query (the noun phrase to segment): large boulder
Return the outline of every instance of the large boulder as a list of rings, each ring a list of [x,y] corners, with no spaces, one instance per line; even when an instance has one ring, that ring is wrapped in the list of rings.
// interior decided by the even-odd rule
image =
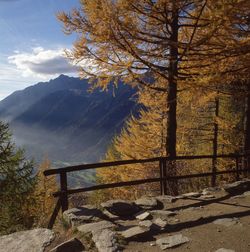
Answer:
[[[117,216],[124,217],[130,217],[134,215],[140,211],[140,208],[135,204],[127,201],[121,200],[110,200],[100,205],[108,211]]]
[[[63,218],[73,227],[81,225],[81,224],[93,222],[102,220],[105,216],[102,212],[102,211],[98,209],[93,206],[89,205],[79,207],[70,209],[63,212]]]
[[[38,228],[40,229],[36,229],[25,231],[17,232],[7,235],[1,236],[0,239],[0,251],[3,252],[28,252],[26,251],[33,252],[43,252],[46,246],[48,246],[53,240],[55,236],[53,231],[43,228]]]

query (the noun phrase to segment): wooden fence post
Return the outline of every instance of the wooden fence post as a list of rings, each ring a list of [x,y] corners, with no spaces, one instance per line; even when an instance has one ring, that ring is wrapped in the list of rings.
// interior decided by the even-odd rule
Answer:
[[[250,175],[250,156],[246,156],[246,165],[247,173],[247,177],[249,177]]]
[[[216,179],[217,165],[217,161],[218,143],[218,136],[219,130],[218,125],[217,118],[219,115],[219,99],[217,96],[215,99],[215,116],[216,118],[214,124],[214,130],[213,147],[213,151],[212,168],[212,172],[213,174],[211,180],[211,186],[214,187],[216,186]]]
[[[215,156],[212,160],[212,172],[211,183],[211,187],[215,187],[216,185],[216,179],[217,165],[217,160]]]
[[[48,229],[52,229],[54,225],[56,218],[60,210],[61,206],[61,202],[60,197],[57,201],[56,205],[53,212],[51,216],[47,227]]]
[[[235,157],[236,167],[236,180],[239,180],[239,161],[238,157]]]
[[[159,161],[159,165],[160,177],[161,181],[160,179],[160,194],[163,195],[163,179],[162,181],[163,177],[162,165],[163,161],[162,163],[162,157]]]
[[[61,191],[62,193],[60,197],[61,201],[62,212],[66,211],[67,209],[68,211],[68,204],[67,187],[67,173],[65,172],[61,172],[60,175],[60,181]]]
[[[163,183],[163,195],[167,195],[167,183],[166,179],[167,175],[167,170],[166,161],[168,161],[164,158],[162,161],[162,167]]]
[[[244,163],[244,167],[243,168],[247,171],[244,172],[244,176],[247,177],[249,177],[250,173],[250,158],[249,153],[247,156],[247,152],[243,158]]]

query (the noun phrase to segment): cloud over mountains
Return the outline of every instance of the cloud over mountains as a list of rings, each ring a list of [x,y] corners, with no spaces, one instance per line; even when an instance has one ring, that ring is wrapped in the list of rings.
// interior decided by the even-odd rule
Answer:
[[[17,69],[21,71],[24,77],[33,76],[46,79],[62,73],[66,74],[75,73],[77,72],[77,67],[72,65],[66,57],[64,49],[46,50],[42,47],[37,47],[32,49],[32,52],[29,53],[25,52],[16,52],[15,54],[8,57],[8,62],[15,65]]]

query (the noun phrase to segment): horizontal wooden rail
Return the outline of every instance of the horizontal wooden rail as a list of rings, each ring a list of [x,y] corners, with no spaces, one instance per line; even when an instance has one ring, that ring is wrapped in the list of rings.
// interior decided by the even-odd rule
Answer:
[[[101,168],[117,166],[118,166],[141,163],[147,163],[154,162],[162,160],[170,161],[177,160],[188,160],[203,159],[224,158],[233,158],[246,157],[250,155],[225,154],[227,155],[219,155],[215,156],[211,155],[188,156],[178,156],[174,158],[166,157],[158,157],[146,159],[123,160],[119,161],[105,162],[89,164],[83,164],[74,166],[70,166],[61,168],[50,169],[44,171],[44,175],[47,176],[63,173],[61,172],[71,172],[85,170]]]
[[[146,163],[158,161],[162,158],[157,157],[157,158],[146,159],[134,160],[123,160],[119,161],[105,162],[90,164],[85,164],[73,166],[64,167],[62,168],[58,168],[46,170],[44,171],[44,175],[47,176],[57,174],[64,172],[70,172],[84,170],[102,168],[116,166],[118,166],[130,164],[142,163]]]
[[[185,175],[177,176],[168,176],[161,178],[154,178],[146,179],[134,180],[123,182],[104,184],[88,187],[72,189],[70,189],[66,191],[68,195],[77,193],[93,191],[103,189],[107,189],[120,187],[137,185],[141,184],[158,182],[162,181],[171,180],[177,180],[193,178],[202,177],[206,177],[214,175],[214,174],[213,172],[209,172],[207,173],[202,173]],[[239,172],[246,172],[249,170],[245,169],[240,169],[236,170],[232,170],[220,171],[216,172],[215,175],[229,174]],[[66,193],[64,192],[59,191],[54,193],[53,194],[54,197],[58,197],[63,194]]]

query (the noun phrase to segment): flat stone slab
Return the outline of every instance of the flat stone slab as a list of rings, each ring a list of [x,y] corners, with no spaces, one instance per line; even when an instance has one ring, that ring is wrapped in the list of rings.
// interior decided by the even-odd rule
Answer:
[[[174,197],[178,200],[178,199],[182,199],[186,198],[182,195],[179,195],[177,196]]]
[[[106,202],[101,204],[101,206],[111,213],[118,216],[124,217],[128,216],[132,216],[139,212],[140,210],[140,208],[135,204],[127,201],[121,200],[110,200]]]
[[[164,204],[165,203],[172,203],[178,200],[178,198],[170,195],[160,195],[162,196],[157,196],[156,199]]]
[[[123,231],[120,233],[124,238],[128,239],[136,237],[143,235],[149,231],[149,229],[147,228],[143,228],[139,226],[134,226],[136,227],[128,228],[127,230]]]
[[[235,250],[228,249],[222,248],[219,249],[214,252],[235,252]]]
[[[230,198],[232,199],[241,199],[247,197],[243,194],[239,195],[237,195]]]
[[[250,196],[250,191],[246,191],[246,193],[245,191],[243,195],[246,196]]]
[[[228,184],[222,188],[225,190],[225,191],[232,195],[239,194],[241,194],[245,192],[250,190],[250,180],[244,180],[240,181],[237,181],[233,183],[229,184]]]
[[[220,218],[222,219],[218,219],[212,222],[217,225],[222,225],[228,227],[238,224],[240,224],[239,219],[237,218]]]
[[[175,216],[176,214],[175,212],[166,210],[154,210],[150,211],[151,214],[156,217],[161,217],[159,218],[165,219],[169,217]]]
[[[50,251],[53,252],[80,252],[84,251],[85,248],[81,242],[81,241],[76,238],[74,238],[72,239],[60,244]]]
[[[190,198],[194,197],[192,198],[197,198],[201,196],[202,194],[198,192],[190,192],[188,193],[183,194],[181,195],[185,198],[187,198],[192,197]]]
[[[206,195],[202,195],[198,198],[201,199],[207,200],[211,199],[215,199],[216,197],[214,195],[210,194],[204,194]]]
[[[144,220],[153,218],[152,217],[152,215],[148,212],[139,212],[139,213],[135,215],[136,219],[143,221]]]
[[[89,205],[79,207],[70,209],[63,212],[63,218],[73,227],[75,227],[85,223],[88,223],[96,221],[100,221],[105,216],[102,212],[102,211],[93,206]]]
[[[110,212],[106,210],[104,210],[103,213],[106,217],[107,216],[108,219],[113,220],[119,220],[119,216],[115,215]]]
[[[142,208],[147,210],[156,209],[158,205],[158,202],[156,198],[150,197],[143,197],[141,198],[136,200],[135,203],[137,205]]]
[[[208,188],[204,188],[202,191],[202,195],[209,195],[214,193],[222,191],[221,190],[221,188],[217,187],[206,187]]]
[[[205,208],[202,206],[198,206],[200,207],[189,207],[185,209],[181,210],[184,211],[193,211],[198,210],[202,210]]]
[[[92,234],[96,232],[101,230],[115,227],[116,225],[111,222],[107,221],[103,220],[105,221],[101,221],[93,223],[84,224],[77,227],[77,230],[82,233],[89,233],[91,232]]]
[[[140,221],[139,224],[139,226],[144,227],[151,229],[153,227],[154,223],[152,221],[148,220],[143,220],[145,221]]]
[[[38,228],[40,229],[36,229],[25,231],[17,232],[7,235],[1,236],[0,239],[0,251],[5,252],[43,252],[46,246],[48,246],[53,240],[55,236],[53,231],[43,228]]]
[[[154,222],[154,224],[161,228],[162,229],[166,228],[168,224],[168,222],[167,221],[160,219],[162,218],[157,218]]]
[[[182,245],[183,244],[189,242],[189,239],[181,234],[177,234],[175,235],[169,236],[162,238],[156,240],[156,244],[163,250],[170,248],[171,248]]]
[[[92,239],[94,241],[95,245],[99,252],[116,252],[121,251],[120,248],[117,237],[116,233],[112,231],[107,229],[104,229],[94,233]]]

